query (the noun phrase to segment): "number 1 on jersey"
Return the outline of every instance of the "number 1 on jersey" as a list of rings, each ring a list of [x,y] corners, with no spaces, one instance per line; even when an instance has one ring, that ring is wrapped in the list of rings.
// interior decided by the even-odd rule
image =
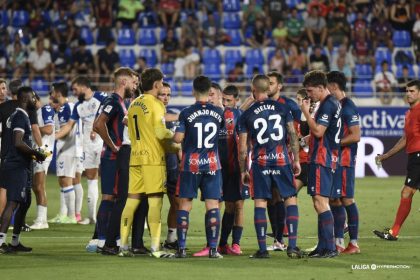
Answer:
[[[133,115],[133,117],[135,124],[136,140],[140,140],[140,134],[138,126],[138,117],[137,115]]]

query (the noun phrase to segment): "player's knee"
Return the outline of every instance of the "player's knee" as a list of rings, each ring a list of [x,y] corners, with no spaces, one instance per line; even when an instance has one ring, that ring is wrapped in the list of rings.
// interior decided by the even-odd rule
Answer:
[[[405,185],[402,189],[401,194],[401,198],[412,198],[416,191],[416,189],[406,186]]]
[[[342,197],[341,202],[344,206],[348,206],[354,203],[355,203],[355,202],[354,198],[343,198]]]
[[[336,198],[337,199],[330,199],[329,202],[330,205],[333,206],[338,207],[336,206],[341,206],[341,202],[340,199]]]

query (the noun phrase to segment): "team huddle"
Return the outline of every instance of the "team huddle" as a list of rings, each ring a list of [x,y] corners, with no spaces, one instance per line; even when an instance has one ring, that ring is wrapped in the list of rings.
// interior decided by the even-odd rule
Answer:
[[[126,257],[145,254],[158,258],[187,258],[187,239],[193,199],[199,197],[205,204],[205,229],[207,245],[193,257],[223,258],[223,254],[242,255],[240,244],[244,223],[243,205],[250,196],[254,201],[254,220],[258,249],[250,258],[269,258],[269,251],[286,251],[289,258],[328,258],[343,254],[360,254],[358,242],[359,213],[355,201],[355,164],[360,132],[359,114],[353,101],[345,95],[346,79],[343,73],[336,71],[329,72],[311,71],[304,76],[303,87],[296,94],[296,101],[280,95],[284,78],[277,72],[254,76],[251,83],[251,93],[238,108],[239,90],[235,85],[228,85],[223,89],[204,75],[196,77],[193,82],[193,92],[196,102],[178,113],[166,110],[171,94],[170,85],[164,82],[164,74],[157,68],[148,68],[140,74],[129,68],[121,67],[114,72],[114,93],[93,92],[88,78],[77,77],[71,81],[71,90],[78,99],[76,105],[68,102],[69,89],[66,82],[54,83],[50,95],[50,104],[42,106],[39,98],[30,87],[19,87],[16,91],[15,111],[11,112],[2,131],[1,187],[6,195],[6,201],[0,222],[0,254],[33,250],[20,242],[20,234],[31,199],[31,187],[36,195],[37,216],[31,229],[46,229],[49,223],[72,224],[96,224],[93,236],[86,247],[87,251]],[[318,215],[318,244],[309,252],[305,252],[297,246],[299,215],[297,194],[305,185]],[[45,179],[52,156],[47,151],[54,146],[56,140],[56,169],[60,190],[60,211],[55,218],[47,221],[47,202],[45,194]],[[167,239],[161,244],[161,225],[164,194],[168,197],[171,206],[167,215]],[[83,189],[81,185],[81,175],[84,171],[88,181],[88,217],[82,220]],[[143,237],[145,220],[149,229],[151,240],[149,249],[144,246]],[[274,239],[273,245],[267,246],[267,211]],[[7,231],[13,215],[15,219],[11,244],[6,245]],[[97,211],[99,170],[101,175],[101,200]],[[350,241],[346,247],[344,242],[344,228],[348,228]],[[224,214],[220,213],[221,203],[225,203]],[[232,234],[232,243],[227,242]],[[419,92],[420,86],[414,81]]]

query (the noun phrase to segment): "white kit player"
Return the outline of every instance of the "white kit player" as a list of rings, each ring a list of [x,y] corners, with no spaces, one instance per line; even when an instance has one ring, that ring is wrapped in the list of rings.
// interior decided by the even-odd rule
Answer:
[[[65,127],[64,126],[59,135],[68,133],[75,125],[78,121],[82,121],[83,141],[83,149],[84,153],[83,160],[83,164],[88,183],[88,207],[89,213],[87,219],[79,221],[80,224],[94,224],[96,221],[96,208],[98,197],[98,170],[100,162],[100,158],[103,145],[103,139],[93,131],[93,124],[98,110],[102,101],[107,97],[106,93],[100,92],[93,92],[91,88],[90,82],[86,77],[78,76],[72,81],[71,86],[74,95],[78,97],[79,101],[76,104],[70,119]],[[76,197],[76,214],[78,214],[78,208],[79,204]],[[80,200],[80,208],[82,202]]]

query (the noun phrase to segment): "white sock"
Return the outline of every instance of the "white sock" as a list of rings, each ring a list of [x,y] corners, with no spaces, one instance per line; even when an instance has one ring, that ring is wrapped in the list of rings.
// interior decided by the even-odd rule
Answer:
[[[7,233],[0,233],[0,245],[3,245],[1,244],[6,243]]]
[[[91,219],[96,220],[96,215],[98,196],[99,198],[98,187],[98,180],[96,179],[92,180],[87,180],[88,184],[88,208],[89,216],[87,216]]]
[[[65,196],[63,189],[64,188],[61,188],[60,197],[60,216],[67,216],[67,213],[68,211],[66,203]]]
[[[116,240],[116,243],[119,248],[121,245],[121,239],[120,238]]]
[[[106,240],[104,239],[105,240],[100,239],[98,242],[98,245],[97,246],[101,248],[104,247],[105,243]]]
[[[20,235],[18,234],[12,234],[12,238],[11,243],[12,246],[18,246],[19,244],[20,239]]]
[[[75,185],[74,184],[75,198],[75,212],[78,214],[80,214],[82,209],[83,199],[84,192],[83,189],[82,185],[80,183]]]
[[[336,238],[336,245],[337,245],[343,248],[345,247],[344,238]]]
[[[165,240],[169,243],[175,242],[177,239],[177,229],[175,228],[168,228],[167,239]]]
[[[36,220],[44,222],[48,221],[47,220],[47,207],[45,207],[47,206],[37,205],[37,216]]]
[[[74,188],[73,186],[70,186],[62,188],[62,192],[64,193],[65,201],[68,211],[67,216],[71,218],[75,218],[75,193]]]
[[[357,239],[352,239],[351,238],[350,243],[352,243],[352,245],[357,246],[358,246]]]

